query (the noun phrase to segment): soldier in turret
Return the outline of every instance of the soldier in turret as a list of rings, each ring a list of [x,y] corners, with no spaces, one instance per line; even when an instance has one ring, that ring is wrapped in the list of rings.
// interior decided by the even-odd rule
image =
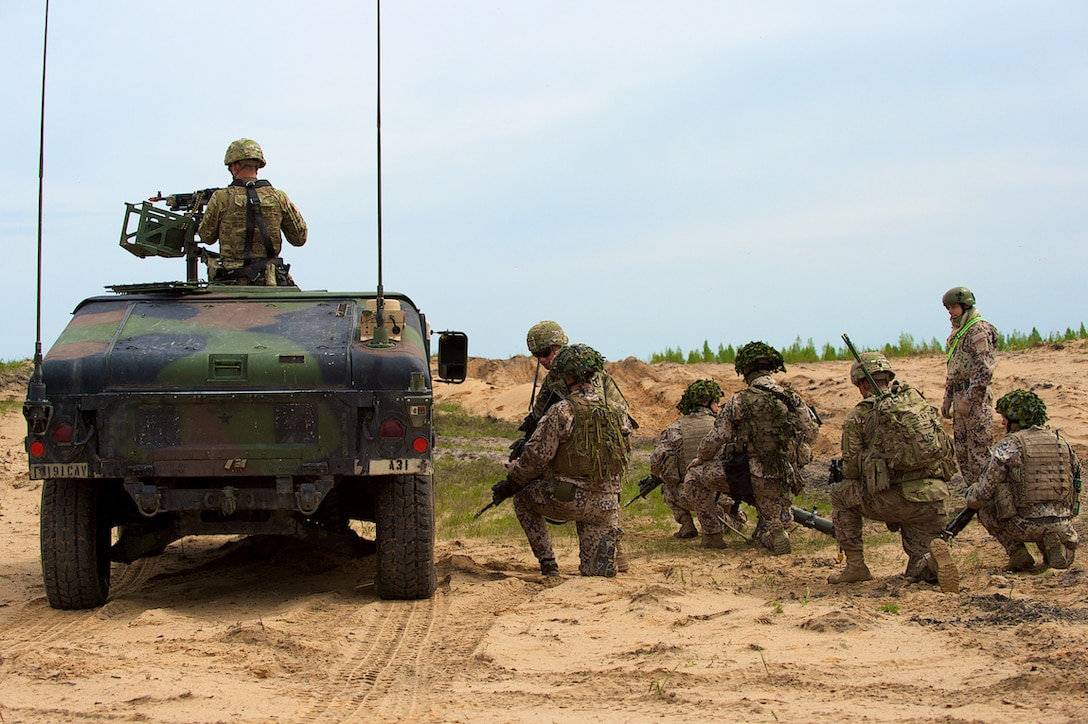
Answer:
[[[693,512],[698,516],[703,535],[703,547],[724,548],[723,532],[724,527],[720,516],[724,514],[719,502],[720,493],[702,486],[686,488],[695,495],[686,496],[681,484],[703,438],[713,428],[723,394],[721,387],[712,379],[694,381],[685,390],[677,407],[683,417],[665,428],[658,440],[649,460],[651,474],[660,479],[662,495],[680,528],[672,536],[679,539],[695,538],[700,534],[693,521]],[[731,506],[731,500],[726,496],[724,503]]]
[[[514,488],[514,510],[545,576],[559,575],[548,527],[548,519],[575,521],[579,538],[580,558],[579,573],[588,576],[614,576],[616,572],[616,546],[622,534],[619,525],[619,494],[630,451],[628,438],[631,432],[625,412],[615,403],[607,401],[595,391],[592,379],[605,366],[603,357],[587,345],[575,344],[563,348],[556,356],[552,370],[566,381],[567,396],[547,409],[519,457],[509,466],[507,479]]]
[[[993,396],[990,388],[995,366],[995,351],[998,341],[998,333],[993,325],[982,319],[975,305],[975,295],[963,286],[950,289],[943,295],[942,302],[948,312],[952,327],[947,343],[947,370],[945,390],[941,413],[944,417],[952,419],[956,459],[967,486],[977,483],[989,457],[989,452],[993,442]]]
[[[269,182],[258,178],[258,170],[266,165],[262,149],[256,141],[242,138],[232,142],[227,149],[224,162],[234,179],[228,187],[216,190],[211,196],[199,228],[200,244],[220,243],[220,254],[215,272],[210,269],[211,281],[225,281],[243,285],[293,285],[286,264],[279,258],[283,236],[294,246],[303,246],[307,239],[306,223],[295,205],[282,190],[273,188]]]
[[[967,490],[966,505],[978,510],[978,518],[990,534],[1000,542],[1009,555],[1008,571],[1030,570],[1037,563],[1024,543],[1033,542],[1039,547],[1047,566],[1057,569],[1067,569],[1073,562],[1079,538],[1071,522],[1079,510],[1079,496],[1081,488],[1081,466],[1074,450],[1057,431],[1044,427],[1048,419],[1045,403],[1033,392],[1017,389],[999,399],[996,408],[1004,420],[1008,434],[996,444],[979,481]]]
[[[955,471],[952,446],[933,409],[914,388],[894,382],[895,372],[884,354],[866,351],[851,367],[850,379],[863,398],[847,413],[842,430],[842,479],[832,486],[831,498],[836,539],[846,558],[846,567],[826,579],[832,584],[867,581],[873,577],[864,559],[862,533],[863,517],[885,522],[890,530],[899,530],[908,561],[905,574],[908,578],[938,583],[944,592],[957,592],[959,577],[942,534],[947,522],[948,481]],[[905,472],[896,464],[900,461],[911,470]],[[917,450],[917,460],[906,461]]]
[[[731,455],[745,454],[758,518],[754,537],[776,556],[791,552],[791,543],[784,527],[793,521],[791,494],[799,493],[804,483],[800,469],[811,460],[811,445],[818,436],[818,421],[812,408],[793,390],[777,383],[771,375],[778,371],[786,372],[781,353],[759,341],[746,344],[736,353],[735,368],[749,386],[734,394],[723,407],[713,427],[700,443],[684,484],[701,485],[712,490],[729,494],[729,481],[721,472],[723,466],[715,464],[716,457],[727,445]]]

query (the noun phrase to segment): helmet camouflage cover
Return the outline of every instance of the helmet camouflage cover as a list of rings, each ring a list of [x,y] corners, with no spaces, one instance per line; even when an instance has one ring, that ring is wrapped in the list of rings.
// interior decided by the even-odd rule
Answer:
[[[708,379],[694,381],[685,390],[677,407],[681,414],[687,415],[700,406],[719,401],[724,394],[721,388],[715,381]]]
[[[968,288],[961,286],[950,288],[943,296],[942,303],[946,308],[954,304],[959,304],[965,307],[970,307],[975,305],[975,298],[972,292]]]
[[[770,372],[786,371],[782,355],[774,348],[760,341],[752,341],[740,348],[735,357],[735,369],[738,375],[743,375],[757,364],[761,360],[765,360],[768,364],[760,366]]]
[[[996,404],[996,408],[999,413],[1011,421],[1019,423],[1021,427],[1043,426],[1048,420],[1045,402],[1034,392],[1017,389],[1001,397]]]
[[[856,361],[851,365],[850,378],[852,384],[858,385],[865,377],[862,364],[874,378],[880,375],[886,376],[888,380],[894,379],[895,373],[886,356],[878,352],[865,352],[860,354],[861,362]]]
[[[235,141],[229,145],[225,155],[224,164],[228,166],[233,163],[248,160],[252,160],[257,162],[257,168],[263,168],[266,164],[262,149],[256,141],[247,138],[243,138]]]
[[[568,342],[567,336],[559,324],[553,321],[546,320],[537,323],[531,327],[527,334],[526,340],[529,351],[535,356],[545,353],[553,346],[566,346]]]
[[[604,359],[597,351],[585,344],[574,344],[565,347],[558,352],[553,362],[552,369],[560,375],[572,377],[576,382],[581,383],[590,381],[596,373],[604,370]]]

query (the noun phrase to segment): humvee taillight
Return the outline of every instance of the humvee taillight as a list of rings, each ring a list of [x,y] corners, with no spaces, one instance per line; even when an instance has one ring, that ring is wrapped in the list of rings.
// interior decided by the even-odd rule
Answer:
[[[61,444],[66,444],[72,442],[73,430],[72,424],[62,423],[55,426],[52,437],[54,441]]]
[[[405,432],[405,428],[401,423],[394,419],[388,419],[381,424],[379,433],[382,438],[400,438],[404,436]]]
[[[421,454],[426,452],[429,445],[427,439],[423,437],[418,437],[413,440],[413,447],[414,451]]]
[[[30,444],[29,448],[29,452],[31,456],[36,457],[41,457],[45,452],[45,448],[44,444],[40,441],[36,440]]]

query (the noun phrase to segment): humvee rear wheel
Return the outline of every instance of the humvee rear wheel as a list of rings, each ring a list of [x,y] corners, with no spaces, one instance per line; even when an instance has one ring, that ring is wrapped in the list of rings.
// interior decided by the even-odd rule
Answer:
[[[434,499],[433,480],[431,476],[401,476],[379,487],[376,522],[377,570],[375,582],[377,592],[382,599],[424,599],[433,595],[436,585],[436,574],[434,566]]]
[[[53,608],[69,610],[92,608],[104,604],[109,593],[111,529],[105,522],[99,507],[99,485],[97,481],[77,479],[48,479],[43,483],[40,523],[41,557],[43,576],[48,601]]]

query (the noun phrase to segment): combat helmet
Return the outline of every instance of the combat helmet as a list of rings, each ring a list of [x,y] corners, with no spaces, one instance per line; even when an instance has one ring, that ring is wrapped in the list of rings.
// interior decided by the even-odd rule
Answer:
[[[1006,394],[997,401],[996,408],[999,413],[1012,422],[1016,422],[1023,428],[1044,425],[1048,419],[1045,403],[1038,395],[1031,391],[1018,389]]]
[[[569,376],[579,383],[589,382],[596,373],[604,370],[604,359],[597,351],[585,344],[574,344],[565,347],[557,353],[551,369],[563,377]]]
[[[526,337],[527,346],[531,354],[538,357],[545,356],[554,345],[562,347],[568,345],[568,338],[559,324],[553,321],[546,320],[537,323],[530,328]]]
[[[234,141],[229,145],[225,155],[224,164],[228,166],[233,163],[247,160],[251,160],[257,162],[257,168],[263,168],[266,164],[261,146],[256,141],[247,138],[243,138]]]
[[[715,381],[708,379],[694,381],[686,388],[679,402],[676,407],[681,414],[687,415],[697,408],[705,404],[719,401],[724,394],[721,388]]]
[[[752,341],[740,348],[735,357],[735,369],[738,375],[742,376],[756,368],[770,372],[786,372],[782,355],[775,349],[761,341]]]
[[[950,289],[942,296],[942,305],[946,308],[954,304],[959,304],[965,307],[972,307],[975,303],[975,298],[972,292],[967,288],[962,286],[958,286]]]
[[[886,356],[878,352],[865,352],[860,354],[861,362],[856,361],[851,365],[850,378],[852,384],[857,385],[865,378],[865,368],[875,379],[882,375],[889,381],[895,378],[895,373]]]

